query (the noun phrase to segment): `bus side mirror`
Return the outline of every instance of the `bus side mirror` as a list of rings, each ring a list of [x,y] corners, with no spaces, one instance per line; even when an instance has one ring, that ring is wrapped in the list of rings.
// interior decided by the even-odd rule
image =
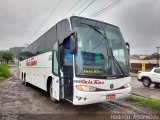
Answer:
[[[126,42],[126,46],[129,54],[130,54],[130,46],[128,42]]]
[[[77,46],[77,42],[75,33],[71,35],[70,40],[70,50],[71,54],[75,54]]]

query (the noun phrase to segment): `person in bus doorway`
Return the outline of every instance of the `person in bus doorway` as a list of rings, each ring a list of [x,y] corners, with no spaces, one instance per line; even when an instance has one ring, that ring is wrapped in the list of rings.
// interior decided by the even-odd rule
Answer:
[[[66,94],[67,97],[71,96],[73,93],[73,59],[72,55],[70,51],[70,37],[67,37],[64,41],[62,46],[60,47],[61,55],[61,59],[60,57],[61,61],[61,66],[62,64],[61,69],[61,77],[64,77],[65,90]]]
[[[73,66],[72,55],[70,51],[70,37],[69,37],[67,38],[66,38],[65,42],[64,40],[65,44],[64,42],[65,46],[65,50],[64,61],[64,65],[69,66]]]
[[[73,66],[72,55],[70,52],[70,37],[67,37],[60,46],[60,67],[61,71],[63,71],[63,67],[66,66]]]

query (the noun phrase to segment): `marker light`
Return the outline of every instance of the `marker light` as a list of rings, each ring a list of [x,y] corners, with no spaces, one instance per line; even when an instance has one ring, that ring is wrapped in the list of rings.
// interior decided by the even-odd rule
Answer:
[[[92,92],[96,90],[96,88],[91,86],[81,85],[76,85],[76,88],[81,91],[90,92]]]

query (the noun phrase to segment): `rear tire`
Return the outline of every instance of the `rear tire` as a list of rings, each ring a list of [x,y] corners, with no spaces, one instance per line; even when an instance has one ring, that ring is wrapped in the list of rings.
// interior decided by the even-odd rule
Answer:
[[[28,82],[26,82],[26,75],[25,73],[23,78],[24,78],[23,84],[26,86],[28,86]]]
[[[24,85],[27,86],[28,86],[28,81],[27,83],[25,79],[24,81]]]
[[[143,80],[143,84],[145,87],[149,87],[151,84],[151,80],[148,78],[144,78]]]
[[[154,85],[155,88],[160,88],[160,84],[159,83],[155,83],[155,87]]]
[[[52,82],[51,80],[49,87],[49,95],[52,102],[57,103],[58,102],[53,96],[53,95]]]

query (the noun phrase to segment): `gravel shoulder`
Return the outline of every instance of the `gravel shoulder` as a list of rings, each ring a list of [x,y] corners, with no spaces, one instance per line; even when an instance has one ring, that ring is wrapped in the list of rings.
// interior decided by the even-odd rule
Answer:
[[[143,107],[142,110],[138,108],[139,106],[133,105],[128,101],[124,100],[121,100],[113,102],[108,102],[96,104],[81,106],[74,106],[73,104],[63,100],[58,103],[52,103],[48,96],[46,92],[32,85],[31,85],[27,87],[23,85],[21,80],[20,79],[12,78],[13,79],[9,79],[2,82],[0,82],[0,104],[1,110],[0,108],[0,113],[10,113],[21,114],[25,113],[30,114],[99,114],[118,113],[138,114],[141,113],[152,113],[152,111],[144,111]]]

